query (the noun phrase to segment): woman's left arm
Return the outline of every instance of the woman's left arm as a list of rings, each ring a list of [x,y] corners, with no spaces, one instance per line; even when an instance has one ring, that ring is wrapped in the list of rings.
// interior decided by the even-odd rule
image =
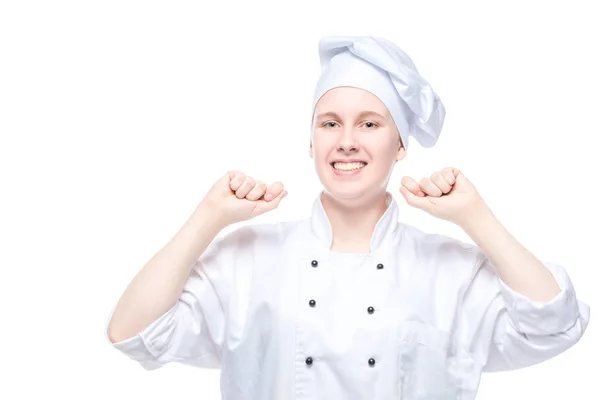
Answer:
[[[584,333],[589,322],[590,307],[579,301],[565,268],[556,264],[539,260],[513,237],[497,219],[470,181],[456,168],[448,167],[418,182],[406,176],[400,191],[409,205],[419,208],[436,217],[450,221],[461,227],[477,245],[477,263],[473,277],[462,299],[459,316],[462,340],[476,358],[483,363],[485,371],[509,370],[527,366],[546,360],[564,351],[578,341]]]

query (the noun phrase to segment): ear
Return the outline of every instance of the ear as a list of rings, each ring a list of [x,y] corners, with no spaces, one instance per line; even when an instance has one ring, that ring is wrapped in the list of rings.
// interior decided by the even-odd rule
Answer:
[[[309,153],[309,155],[312,159],[313,157],[313,150],[312,141],[310,144]]]
[[[396,155],[396,159],[397,161],[401,161],[406,155],[406,149],[405,151],[404,147],[400,147]]]

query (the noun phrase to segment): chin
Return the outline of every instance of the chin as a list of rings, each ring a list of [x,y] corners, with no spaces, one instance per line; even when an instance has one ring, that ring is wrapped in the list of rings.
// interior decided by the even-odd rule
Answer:
[[[362,198],[373,190],[367,185],[363,185],[355,183],[349,183],[329,182],[329,184],[325,185],[326,192],[338,199],[343,200],[353,200]]]

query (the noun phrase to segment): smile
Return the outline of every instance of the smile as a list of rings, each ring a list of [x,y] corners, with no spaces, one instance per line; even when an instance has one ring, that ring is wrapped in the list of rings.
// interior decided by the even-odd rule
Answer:
[[[360,161],[356,161],[354,162],[335,162],[329,163],[332,167],[335,174],[338,175],[353,175],[357,174],[363,170],[367,163]]]

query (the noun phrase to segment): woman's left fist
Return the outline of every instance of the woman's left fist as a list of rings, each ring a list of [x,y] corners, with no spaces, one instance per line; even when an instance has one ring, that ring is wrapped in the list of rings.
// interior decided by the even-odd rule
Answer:
[[[409,205],[423,210],[434,216],[457,224],[462,226],[487,207],[474,186],[457,168],[448,167],[432,174],[429,178],[424,178],[418,183],[413,179],[407,176],[403,177],[400,192]]]

